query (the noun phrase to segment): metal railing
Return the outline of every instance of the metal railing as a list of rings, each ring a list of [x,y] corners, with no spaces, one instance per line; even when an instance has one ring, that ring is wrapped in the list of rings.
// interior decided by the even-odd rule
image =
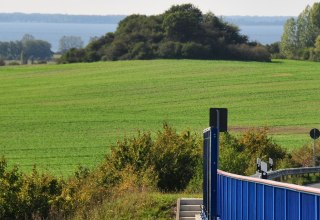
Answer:
[[[267,172],[267,179],[275,179],[280,178],[284,176],[293,175],[302,175],[307,174],[320,173],[320,167],[303,167],[299,168],[293,168],[283,169],[272,171]]]
[[[273,171],[270,171],[266,172],[266,179],[271,179],[269,180],[281,178],[285,176],[294,175],[302,175],[309,174],[320,173],[320,167],[301,167],[299,168],[293,168],[281,169]],[[251,176],[252,177],[258,178],[262,178],[262,174],[257,172],[257,173]]]

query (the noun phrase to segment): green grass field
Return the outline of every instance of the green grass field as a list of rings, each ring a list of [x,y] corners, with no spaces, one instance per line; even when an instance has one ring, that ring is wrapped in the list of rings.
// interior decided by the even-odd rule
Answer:
[[[5,156],[11,164],[19,164],[23,170],[30,170],[34,163],[43,170],[47,170],[59,175],[67,175],[73,172],[78,165],[93,166],[98,163],[118,139],[135,134],[138,129],[155,131],[161,127],[163,121],[167,121],[179,130],[188,128],[199,133],[208,125],[208,108],[213,107],[227,107],[229,111],[229,125],[233,133],[249,127],[270,127],[276,141],[288,148],[294,148],[310,142],[308,133],[311,128],[319,126],[319,117],[320,63],[297,61],[276,61],[269,63],[218,61],[174,60],[155,60],[151,61],[133,61],[105,62],[86,64],[25,66],[0,67],[0,154]]]

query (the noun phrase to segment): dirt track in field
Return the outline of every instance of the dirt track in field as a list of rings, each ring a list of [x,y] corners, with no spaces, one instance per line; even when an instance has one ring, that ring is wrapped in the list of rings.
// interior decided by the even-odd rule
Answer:
[[[266,129],[268,129],[268,133],[273,134],[309,134],[311,128],[286,126],[281,126],[283,127],[270,127]],[[230,131],[235,132],[242,132],[246,131],[250,129],[254,129],[258,128],[258,127],[242,127],[233,126],[229,128]],[[265,127],[259,127],[262,129]]]

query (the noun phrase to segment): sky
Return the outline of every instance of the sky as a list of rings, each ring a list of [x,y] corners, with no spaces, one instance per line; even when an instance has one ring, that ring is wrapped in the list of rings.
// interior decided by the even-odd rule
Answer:
[[[151,15],[163,13],[166,10],[172,5],[176,4],[191,3],[193,4],[204,12],[210,11],[217,15],[239,15],[262,16],[296,16],[307,6],[320,1],[310,0],[192,0],[187,1],[183,0],[112,0],[114,1],[106,0],[0,0],[1,5],[0,9],[0,13],[7,12],[41,13],[50,13],[88,15],[118,15],[141,14]]]

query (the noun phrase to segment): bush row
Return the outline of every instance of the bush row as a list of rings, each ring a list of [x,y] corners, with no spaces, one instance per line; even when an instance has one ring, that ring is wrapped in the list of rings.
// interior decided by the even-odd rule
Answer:
[[[116,146],[112,147],[111,153],[107,155],[102,163],[93,170],[81,167],[67,180],[61,179],[48,174],[40,174],[35,167],[30,174],[20,172],[18,167],[8,168],[6,160],[1,158],[0,165],[0,219],[65,219],[74,216],[83,219],[88,219],[95,208],[104,204],[108,204],[116,198],[132,193],[153,191],[168,192],[186,191],[191,192],[202,192],[202,142],[200,136],[187,131],[179,133],[165,122],[163,128],[153,135],[149,132],[139,132],[137,136],[119,141]],[[249,176],[255,172],[255,161],[257,157],[266,160],[270,157],[274,159],[277,168],[311,165],[312,157],[311,145],[289,153],[274,142],[272,138],[268,137],[266,129],[252,129],[238,136],[226,133],[221,136],[220,163],[220,169],[230,172]]]

